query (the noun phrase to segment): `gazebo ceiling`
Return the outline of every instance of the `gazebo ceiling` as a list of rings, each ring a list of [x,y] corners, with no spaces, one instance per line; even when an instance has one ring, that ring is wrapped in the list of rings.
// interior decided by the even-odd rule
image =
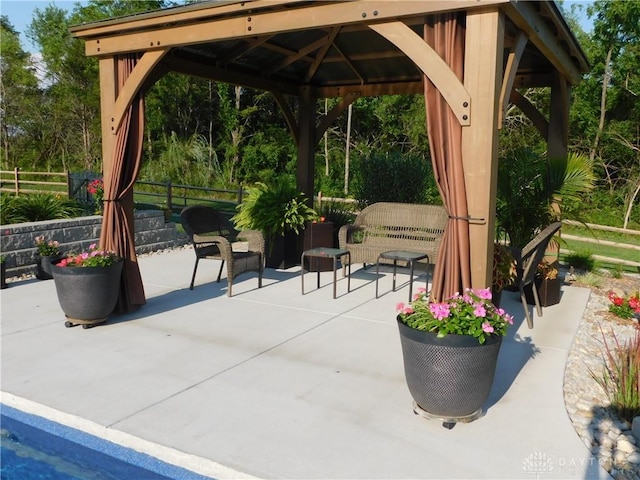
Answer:
[[[559,71],[572,84],[577,84],[588,66],[585,56],[554,3],[483,0],[429,1],[365,1],[353,2],[260,0],[243,2],[214,0],[72,27],[72,34],[86,40],[87,55],[102,56],[172,47],[157,66],[164,72],[173,71],[284,94],[299,95],[301,87],[311,88],[318,97],[340,97],[352,91],[364,96],[392,93],[422,93],[422,71],[399,48],[370,28],[367,24],[400,20],[421,37],[425,15],[446,11],[500,8],[505,14],[504,34],[505,64],[510,50],[519,40],[522,31],[528,38],[519,62],[514,87],[549,86],[555,72]]]

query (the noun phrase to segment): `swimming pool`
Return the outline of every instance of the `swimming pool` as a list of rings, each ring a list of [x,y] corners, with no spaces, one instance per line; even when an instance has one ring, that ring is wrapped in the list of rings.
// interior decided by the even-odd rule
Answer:
[[[1,452],[0,469],[2,480],[14,480],[18,479],[31,480],[162,480],[168,479],[183,480],[203,480],[211,478],[165,462],[151,456],[35,415],[29,414],[0,403]]]

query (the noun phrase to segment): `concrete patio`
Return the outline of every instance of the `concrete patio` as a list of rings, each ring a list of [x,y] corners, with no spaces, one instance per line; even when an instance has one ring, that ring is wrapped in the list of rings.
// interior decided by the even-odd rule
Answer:
[[[238,276],[231,299],[226,296],[226,280],[216,284],[217,262],[201,261],[194,291],[187,290],[195,256],[190,249],[182,249],[139,258],[148,303],[136,313],[112,317],[107,324],[91,329],[65,328],[53,281],[22,280],[1,291],[2,402],[93,433],[216,478],[338,479],[343,478],[588,479],[609,478],[577,435],[566,413],[562,390],[565,362],[590,294],[588,288],[564,287],[560,304],[545,308],[543,318],[534,317],[535,329],[528,330],[518,295],[505,291],[502,306],[515,316],[515,324],[503,343],[496,376],[483,418],[445,430],[441,422],[425,420],[412,412],[412,400],[405,383],[400,343],[395,320],[395,304],[408,299],[407,272],[399,274],[400,290],[391,293],[391,273],[381,271],[379,300],[375,298],[375,269],[353,269],[350,294],[346,292],[346,282],[338,272],[337,299],[332,299],[331,272],[322,273],[322,288],[315,290],[315,273],[305,278],[306,295],[301,294],[299,266],[288,270],[265,270],[264,287],[258,290],[256,274]]]

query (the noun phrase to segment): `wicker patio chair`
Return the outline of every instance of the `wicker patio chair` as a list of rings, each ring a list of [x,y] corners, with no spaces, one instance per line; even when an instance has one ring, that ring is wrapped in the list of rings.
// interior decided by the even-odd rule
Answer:
[[[544,257],[548,245],[555,234],[561,227],[561,222],[555,222],[547,227],[539,233],[526,245],[521,249],[512,249],[516,263],[516,278],[515,285],[520,293],[522,303],[524,307],[527,323],[529,328],[533,328],[533,319],[529,312],[529,308],[524,290],[526,285],[531,285],[533,295],[538,316],[542,317],[542,310],[535,282],[536,269],[538,265]]]
[[[233,279],[241,273],[254,271],[258,273],[258,287],[261,289],[265,255],[265,242],[263,234],[256,230],[237,231],[229,220],[221,213],[213,207],[201,205],[193,205],[184,208],[180,214],[181,222],[193,245],[196,259],[189,289],[193,289],[197,269],[200,259],[210,259],[222,261],[216,282],[220,282],[223,269],[225,262],[227,266],[228,296],[232,295]],[[247,248],[241,250],[239,242],[246,242]]]

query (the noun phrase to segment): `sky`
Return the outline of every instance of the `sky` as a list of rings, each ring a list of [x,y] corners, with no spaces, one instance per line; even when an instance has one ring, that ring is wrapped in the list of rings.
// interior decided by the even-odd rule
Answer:
[[[74,0],[36,1],[32,0],[0,0],[0,14],[8,17],[10,22],[20,34],[20,39],[24,50],[34,53],[37,51],[37,47],[29,42],[25,33],[28,26],[31,22],[33,18],[33,14],[36,9],[44,10],[48,5],[53,4],[63,9],[70,11],[74,8],[75,3],[87,3],[86,1],[78,2]]]
[[[53,4],[61,8],[69,11],[74,8],[75,3],[79,3],[86,4],[86,0],[79,2],[75,0],[52,0],[48,1],[22,0],[0,0],[0,14],[6,15],[11,23],[20,34],[22,45],[24,50],[34,53],[37,51],[37,47],[29,42],[25,34],[26,29],[31,22],[33,17],[33,13],[36,8],[41,10],[45,9],[48,5]],[[582,0],[565,0],[564,4],[569,11],[572,4],[579,4],[586,5],[594,2]],[[590,32],[591,24],[585,15],[581,22],[584,29]]]

